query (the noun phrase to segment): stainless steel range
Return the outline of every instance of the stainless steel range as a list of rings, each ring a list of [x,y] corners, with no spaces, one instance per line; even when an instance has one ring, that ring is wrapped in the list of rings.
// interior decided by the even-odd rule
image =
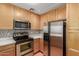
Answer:
[[[18,30],[20,31],[16,30],[15,31],[13,37],[16,42],[16,55],[19,56],[28,55],[30,53],[31,56],[33,53],[32,54],[33,50],[33,39],[28,37],[28,32],[23,32],[23,29],[22,31]]]

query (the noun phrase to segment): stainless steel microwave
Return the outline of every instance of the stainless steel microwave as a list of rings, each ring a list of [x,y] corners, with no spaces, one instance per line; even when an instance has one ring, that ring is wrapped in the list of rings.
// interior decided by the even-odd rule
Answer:
[[[31,29],[31,23],[27,21],[18,21],[14,20],[14,27],[13,25],[14,29]]]

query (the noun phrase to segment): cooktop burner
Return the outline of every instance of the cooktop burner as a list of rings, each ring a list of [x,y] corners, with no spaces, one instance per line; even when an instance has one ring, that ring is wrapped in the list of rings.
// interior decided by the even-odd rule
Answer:
[[[14,39],[16,42],[16,44],[24,43],[25,42],[34,40],[31,38],[26,39],[19,37],[14,37]]]
[[[16,42],[16,44],[23,43],[24,42],[34,40],[31,38],[29,38],[28,34],[29,36],[28,32],[14,32],[13,37]]]

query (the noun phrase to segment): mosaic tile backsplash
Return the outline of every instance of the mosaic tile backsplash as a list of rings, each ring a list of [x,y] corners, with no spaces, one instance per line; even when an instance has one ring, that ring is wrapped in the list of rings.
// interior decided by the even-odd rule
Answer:
[[[0,38],[7,37],[12,37],[13,35],[13,30],[7,29],[0,29]]]
[[[17,30],[5,29],[0,29],[0,38],[11,37],[13,37],[13,33],[16,32],[28,32],[30,36],[31,33],[32,34],[38,34],[43,33],[43,31],[35,30]]]

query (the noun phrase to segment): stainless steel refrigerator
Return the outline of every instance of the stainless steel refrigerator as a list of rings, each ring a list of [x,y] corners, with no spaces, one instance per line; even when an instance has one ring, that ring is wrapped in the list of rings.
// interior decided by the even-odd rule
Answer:
[[[59,20],[55,21],[52,21],[48,22],[48,56],[65,56],[66,54],[66,21],[64,20]]]

